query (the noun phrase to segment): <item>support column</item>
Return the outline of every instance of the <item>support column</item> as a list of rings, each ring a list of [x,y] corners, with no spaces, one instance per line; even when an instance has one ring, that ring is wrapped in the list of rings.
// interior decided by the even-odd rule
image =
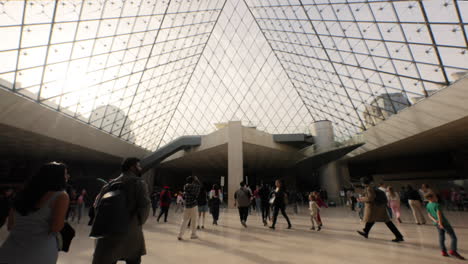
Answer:
[[[324,166],[319,170],[321,187],[327,191],[328,195],[328,200],[330,200],[339,203],[339,193],[341,185],[341,182],[338,171],[337,164],[335,161]],[[318,121],[313,124],[311,128],[311,133],[314,137],[316,147],[318,151],[323,151],[328,150],[335,147],[334,135],[332,122],[327,120]]]
[[[239,184],[243,179],[243,153],[242,126],[240,121],[232,121],[228,123],[228,175],[227,179],[228,195],[227,199],[229,208],[234,208],[234,195],[235,191],[239,188]]]

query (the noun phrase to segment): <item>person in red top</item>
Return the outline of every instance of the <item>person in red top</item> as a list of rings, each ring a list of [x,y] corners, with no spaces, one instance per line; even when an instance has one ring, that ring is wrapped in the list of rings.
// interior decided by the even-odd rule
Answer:
[[[161,210],[157,220],[158,223],[160,219],[163,214],[164,214],[164,222],[167,222],[168,213],[172,199],[172,195],[170,191],[168,186],[165,186],[163,190],[160,194],[160,206]]]
[[[319,192],[315,191],[311,194],[315,197],[317,205],[321,208],[323,207],[328,208],[328,205],[321,199],[320,194]],[[322,219],[321,221],[320,211],[318,211],[317,216],[318,224],[320,228],[323,226]]]

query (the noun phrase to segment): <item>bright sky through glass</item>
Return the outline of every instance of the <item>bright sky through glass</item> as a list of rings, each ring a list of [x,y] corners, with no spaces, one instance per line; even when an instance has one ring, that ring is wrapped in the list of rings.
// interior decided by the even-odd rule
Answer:
[[[252,125],[271,133],[305,133],[312,122],[325,119],[333,121],[338,139],[346,139],[375,124],[367,118],[376,114],[368,109],[382,96],[392,94],[385,110],[392,114],[430,95],[453,81],[452,73],[468,70],[468,1],[444,0],[411,1],[315,0],[179,0],[84,0],[0,1],[0,86],[8,89],[144,148],[153,150],[178,136],[190,134],[205,134],[215,130],[214,124],[241,119],[245,125]]]

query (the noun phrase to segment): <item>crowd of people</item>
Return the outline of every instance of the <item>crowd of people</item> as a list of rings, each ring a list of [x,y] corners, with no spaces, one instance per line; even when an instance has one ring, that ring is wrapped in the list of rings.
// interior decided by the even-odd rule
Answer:
[[[37,174],[28,180],[15,196],[13,190],[5,191],[0,198],[3,205],[9,208],[6,218],[9,235],[0,248],[0,263],[57,263],[58,250],[67,250],[73,236],[66,232],[67,222],[80,221],[86,203],[92,203],[90,210],[92,229],[90,236],[97,237],[92,264],[110,264],[122,260],[129,264],[141,263],[141,256],[146,254],[143,226],[149,217],[151,206],[158,223],[164,215],[164,222],[168,222],[168,215],[171,204],[175,201],[177,211],[183,211],[177,240],[183,240],[187,227],[191,230],[190,239],[198,239],[197,230],[205,229],[205,219],[208,212],[212,215],[212,225],[218,224],[223,197],[223,190],[216,183],[209,189],[195,176],[188,176],[182,191],[172,193],[167,185],[149,195],[145,181],[140,177],[142,171],[138,158],[128,158],[122,164],[120,176],[106,183],[95,199],[90,199],[86,190],[82,189],[79,193],[68,185],[69,176],[67,167],[64,163],[53,162],[43,165]],[[404,237],[393,222],[392,218],[401,223],[400,205],[405,204],[411,208],[416,224],[426,224],[426,215],[438,231],[440,248],[443,256],[453,256],[459,259],[465,259],[457,252],[457,237],[453,228],[443,212],[447,208],[460,210],[465,208],[463,202],[466,197],[462,188],[452,190],[450,194],[437,193],[426,184],[422,185],[419,191],[408,186],[397,192],[390,186],[380,185],[375,187],[369,178],[362,177],[360,188],[345,191],[347,202],[353,211],[357,205],[364,228],[356,232],[367,239],[376,222],[383,222],[395,236],[393,242],[404,242]],[[262,224],[275,231],[279,213],[283,216],[289,230],[293,226],[286,210],[287,204],[292,204],[295,213],[303,195],[288,191],[283,180],[276,180],[273,187],[266,184],[257,185],[253,192],[245,182],[240,183],[239,189],[233,194],[234,204],[238,209],[241,226],[247,228],[248,215],[254,210],[261,214]],[[308,206],[310,218],[310,229],[320,231],[324,225],[320,214],[322,208],[328,207],[324,191],[318,191],[307,194]],[[450,251],[445,246],[445,234],[451,237]],[[450,197],[450,202],[443,205],[441,197]],[[120,226],[112,226],[113,222],[124,223]]]

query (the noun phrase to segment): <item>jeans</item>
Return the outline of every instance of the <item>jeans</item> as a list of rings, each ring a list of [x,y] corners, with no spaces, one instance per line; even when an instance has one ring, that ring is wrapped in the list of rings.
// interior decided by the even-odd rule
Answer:
[[[240,219],[241,222],[246,222],[247,220],[247,219],[249,212],[249,206],[245,207],[238,207]]]
[[[256,203],[256,209],[257,213],[260,213],[262,210],[261,202],[260,198],[257,198],[255,199]]]
[[[287,221],[288,225],[289,228],[291,225],[289,218],[286,213],[285,208],[285,206],[276,206],[274,207],[273,220],[272,227],[276,227],[275,226],[280,209],[283,216]]]
[[[441,228],[437,226],[437,228],[439,235],[439,244],[442,251],[447,251],[445,245],[445,233],[446,233],[450,236],[451,240],[450,250],[457,252],[457,238],[455,233],[452,227],[450,226],[444,226],[444,229],[439,229]]]
[[[164,213],[164,222],[167,222],[168,213],[169,209],[169,207],[163,206],[165,207],[161,207],[159,217],[158,215],[157,221],[159,221],[159,220]]]
[[[262,219],[263,221],[267,221],[270,217],[270,205],[268,201],[266,202],[262,202],[261,207],[262,215]]]
[[[393,223],[394,222],[389,221],[384,223],[387,225],[387,226],[395,236],[397,238],[403,238],[402,234],[401,234],[397,228]],[[368,234],[375,223],[376,222],[367,222],[363,231],[367,234]]]

